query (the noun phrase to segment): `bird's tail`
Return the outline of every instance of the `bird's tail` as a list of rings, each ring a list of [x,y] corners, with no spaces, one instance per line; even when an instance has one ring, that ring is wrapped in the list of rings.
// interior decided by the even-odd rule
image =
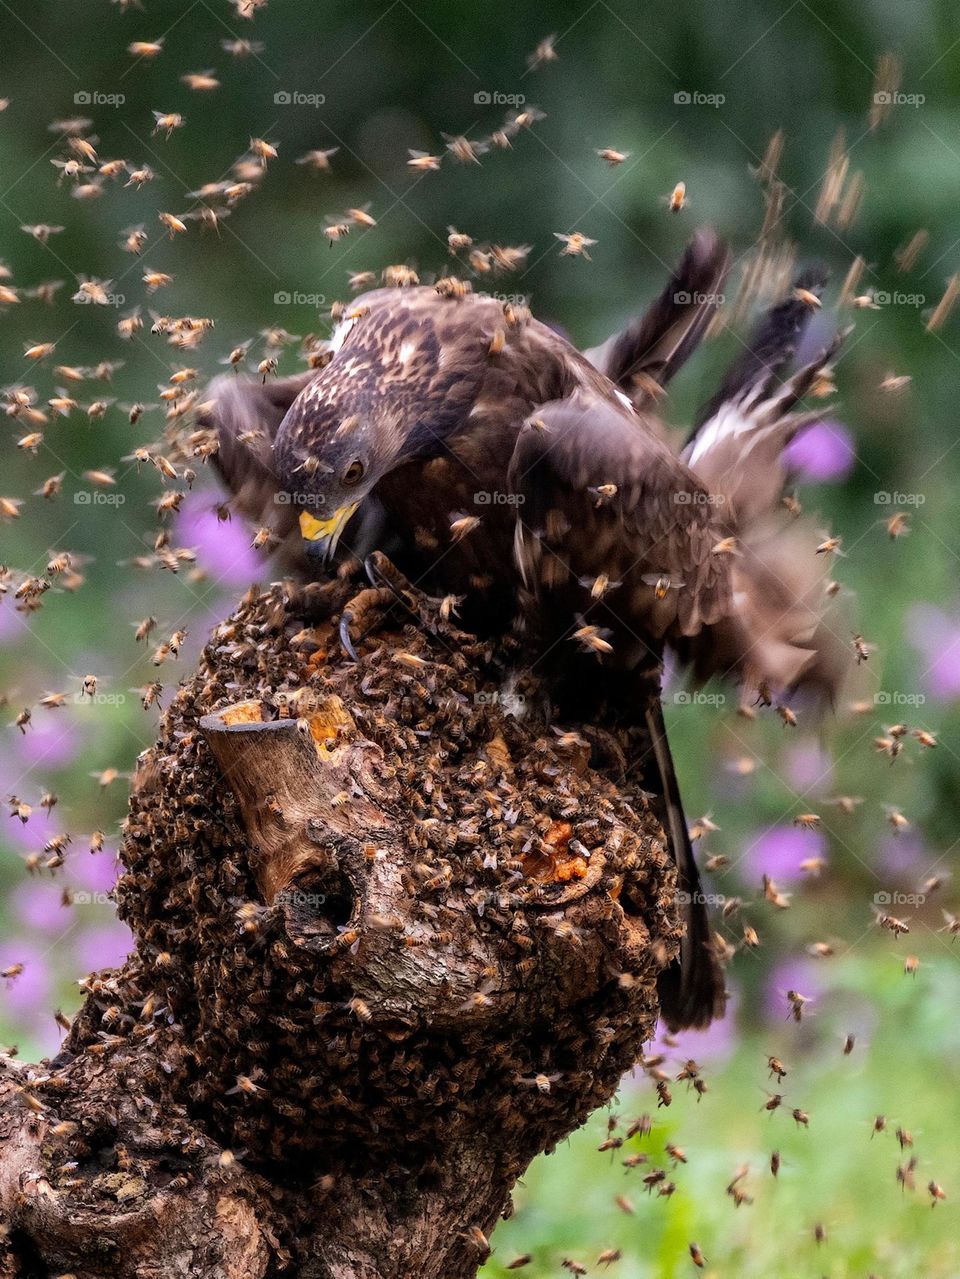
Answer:
[[[684,911],[685,929],[679,956],[659,975],[658,996],[663,1020],[671,1031],[708,1026],[712,1020],[723,1015],[726,999],[723,971],[714,948],[706,905],[688,831],[659,698],[648,700],[646,723],[661,781],[663,820],[670,848],[677,866],[677,894]]]
[[[633,401],[638,409],[647,408],[697,347],[716,308],[722,300],[721,291],[729,260],[729,250],[710,228],[700,228],[694,235],[667,286],[643,314],[600,346],[586,352],[586,357]]]
[[[795,407],[823,374],[847,334],[839,331],[819,354],[788,377],[783,376],[825,282],[825,273],[816,269],[798,278],[792,295],[764,316],[744,353],[730,369],[719,391],[706,407],[681,456],[708,489],[732,538],[734,610],[681,647],[680,656],[689,662],[697,679],[723,673],[780,691],[806,688],[820,699],[833,700],[850,660],[825,589],[827,562],[815,553],[819,539],[807,520],[789,517],[782,501],[789,470],[784,451],[799,432],[824,416],[824,411],[798,412]]]

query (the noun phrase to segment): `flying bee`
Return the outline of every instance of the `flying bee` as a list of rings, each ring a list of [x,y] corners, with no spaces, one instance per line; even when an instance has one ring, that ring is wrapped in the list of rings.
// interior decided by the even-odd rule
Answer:
[[[832,536],[827,538],[816,547],[816,554],[836,554],[841,555],[844,553],[840,549],[843,540],[841,536]]]
[[[154,110],[153,114],[155,121],[155,126],[152,132],[154,136],[162,132],[168,140],[174,131],[185,126],[186,122],[182,114],[174,112],[166,113]],[[131,183],[135,177],[131,173]],[[142,185],[138,181],[135,185]]]
[[[162,36],[153,41],[135,41],[128,45],[127,51],[133,56],[137,58],[148,59],[152,59],[156,57],[162,52],[164,43],[164,37]]]
[[[599,242],[580,232],[562,233],[553,232],[554,236],[563,243],[560,255],[574,257],[579,256],[588,261],[593,261],[587,249]]]
[[[682,181],[677,182],[672,191],[669,195],[663,198],[667,204],[670,212],[675,214],[681,212],[686,206],[688,202],[686,198],[686,184]]]
[[[152,169],[148,165],[144,165],[139,168],[131,171],[129,178],[125,185],[126,187],[135,186],[139,191],[147,182],[152,181],[155,175]]]
[[[921,747],[932,749],[937,747],[938,743],[936,736],[932,733],[924,729],[919,728],[912,730],[912,735],[919,743]]]
[[[220,88],[220,82],[211,71],[196,73],[185,73],[181,75],[180,79],[190,90],[198,92],[209,92]]]
[[[689,1245],[689,1252],[694,1265],[698,1268],[704,1268],[706,1264],[706,1260],[703,1253],[698,1244],[691,1242]]]
[[[729,536],[722,539],[713,546],[710,553],[714,555],[740,555],[737,538],[733,536]]]
[[[140,254],[148,238],[148,234],[143,224],[126,229],[123,234],[121,245],[125,251],[136,255]]]
[[[788,990],[786,996],[790,1009],[790,1016],[798,1023],[802,1022],[803,1008],[809,1001],[809,997],[805,996],[799,992],[794,990]]]
[[[645,584],[653,586],[656,600],[663,600],[671,589],[680,589],[685,585],[684,581],[674,578],[669,575],[652,573],[642,575],[641,579]]]
[[[802,813],[793,818],[793,825],[802,829],[815,829],[820,826],[821,822],[820,815],[813,813]]]
[[[629,157],[630,153],[626,152],[622,152],[613,148],[603,148],[597,150],[596,154],[612,167],[616,167],[621,164]]]
[[[580,579],[580,584],[589,590],[592,598],[596,600],[603,599],[610,591],[615,590],[621,585],[621,581],[611,581],[607,574],[602,573],[594,578],[585,577]]]
[[[306,166],[317,172],[330,172],[330,158],[340,150],[339,146],[325,150],[320,149],[309,151],[294,162],[300,165]]]
[[[581,644],[585,651],[592,652],[599,658],[613,652],[613,647],[606,637],[611,631],[589,624],[583,624],[569,637]]]
[[[187,227],[185,222],[175,215],[168,212],[159,212],[157,216],[159,221],[169,230],[171,240],[179,233],[182,234],[187,232]]]

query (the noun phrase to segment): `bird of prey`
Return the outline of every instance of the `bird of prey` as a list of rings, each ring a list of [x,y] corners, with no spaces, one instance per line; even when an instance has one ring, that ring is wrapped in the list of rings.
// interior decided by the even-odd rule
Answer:
[[[824,282],[820,272],[807,273],[790,296],[769,310],[678,456],[655,411],[661,390],[698,344],[714,310],[728,262],[727,249],[710,230],[699,230],[666,287],[641,318],[595,351],[582,354],[550,327],[492,297],[424,286],[377,290],[360,296],[335,332],[325,368],[266,385],[227,374],[212,383],[203,420],[219,432],[218,466],[239,510],[305,551],[316,574],[342,556],[383,550],[411,580],[436,594],[462,596],[465,626],[503,631],[522,615],[526,662],[548,676],[565,716],[645,729],[661,784],[661,808],[684,906],[686,930],[679,961],[665,971],[660,988],[662,1017],[671,1029],[705,1025],[724,1010],[724,983],[712,939],[664,725],[659,693],[666,647],[702,681],[713,674],[731,675],[768,699],[806,685],[829,692],[838,677],[838,648],[821,615],[820,562],[781,508],[787,443],[818,415],[794,410],[841,340],[788,377],[795,346]]]

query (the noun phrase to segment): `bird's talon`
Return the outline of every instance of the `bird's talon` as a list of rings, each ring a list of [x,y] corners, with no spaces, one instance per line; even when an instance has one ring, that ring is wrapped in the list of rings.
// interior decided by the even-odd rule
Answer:
[[[339,625],[339,637],[341,645],[344,651],[354,663],[359,663],[359,658],[352,641],[349,626],[353,618],[351,612],[345,611],[341,617]]]

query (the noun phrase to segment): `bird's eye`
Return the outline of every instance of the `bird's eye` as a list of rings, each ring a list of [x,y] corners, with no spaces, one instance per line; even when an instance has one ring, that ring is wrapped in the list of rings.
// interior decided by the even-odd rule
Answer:
[[[358,460],[353,460],[346,470],[342,478],[343,485],[352,486],[360,482],[364,475],[364,466],[362,462]]]

